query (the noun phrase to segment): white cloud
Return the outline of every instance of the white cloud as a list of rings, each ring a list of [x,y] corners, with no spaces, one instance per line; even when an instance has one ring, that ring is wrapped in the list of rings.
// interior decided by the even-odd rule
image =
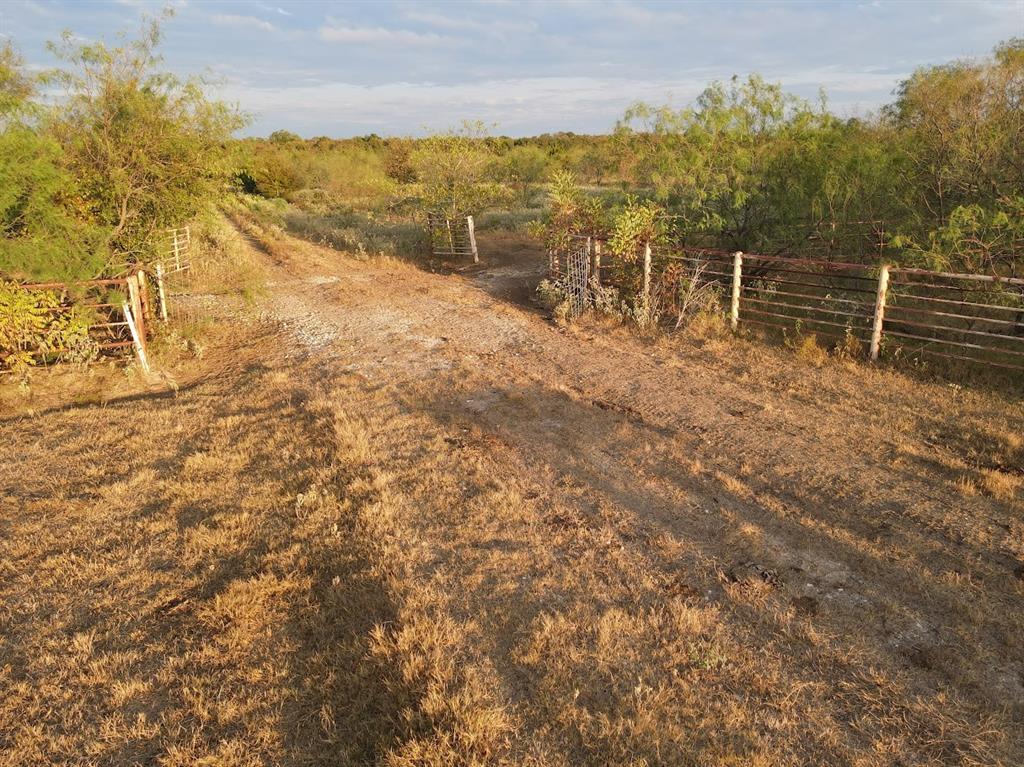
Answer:
[[[434,33],[419,33],[411,30],[395,29],[390,29],[382,27],[364,27],[348,26],[334,19],[328,18],[327,23],[318,30],[319,37],[325,41],[358,44],[396,44],[419,45],[435,45],[450,39]]]
[[[402,15],[406,20],[415,22],[441,29],[457,31],[468,31],[488,36],[501,35],[513,33],[526,33],[535,31],[538,27],[536,22],[527,20],[515,21],[506,19],[490,18],[483,21],[465,17],[454,17],[430,11],[418,9],[404,11]]]
[[[550,130],[609,131],[628,106],[637,101],[682,106],[691,101],[708,84],[706,73],[702,71],[671,79],[649,79],[595,76],[499,79],[457,84],[396,82],[373,86],[336,82],[266,88],[237,82],[226,84],[221,97],[238,102],[258,116],[256,130],[265,132],[282,127],[309,134],[341,135],[364,132],[398,135],[426,125],[440,130],[467,118],[497,124],[499,133],[524,134]],[[784,86],[813,99],[819,86],[829,91],[831,108],[852,115],[883,100],[903,74],[866,73],[817,68],[780,77]]]
[[[211,16],[211,22],[224,26],[228,26],[254,28],[270,32],[276,31],[276,27],[271,23],[256,17],[244,15],[218,13]]]

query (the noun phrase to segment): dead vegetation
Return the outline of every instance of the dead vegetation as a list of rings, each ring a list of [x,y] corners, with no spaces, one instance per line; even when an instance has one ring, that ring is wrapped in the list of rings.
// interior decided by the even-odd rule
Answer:
[[[714,334],[641,343],[610,324],[560,329],[497,298],[500,279],[433,277],[394,260],[353,260],[280,234],[267,251],[268,293],[250,310],[234,305],[206,330],[204,355],[178,367],[176,390],[128,388],[104,402],[77,402],[50,390],[47,408],[6,410],[0,428],[0,764],[252,764],[541,765],[1020,764],[1024,759],[1024,547],[1021,402],[993,393],[914,381],[892,372],[819,360]]]

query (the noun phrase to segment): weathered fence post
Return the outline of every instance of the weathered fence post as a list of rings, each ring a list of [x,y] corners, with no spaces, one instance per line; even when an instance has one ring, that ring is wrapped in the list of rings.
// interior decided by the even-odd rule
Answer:
[[[601,252],[602,248],[600,240],[595,239],[594,244],[593,265],[592,269],[594,282],[598,286],[600,286],[601,280],[600,274],[601,266]]]
[[[742,251],[739,251],[734,254],[733,265],[733,271],[730,314],[730,322],[732,330],[736,331],[738,327],[741,291],[742,265]]]
[[[878,359],[880,351],[880,345],[883,333],[884,315],[889,279],[890,266],[884,265],[880,268],[870,347],[870,358],[873,362]]]
[[[148,363],[142,332],[142,328],[138,325],[128,302],[123,302],[122,307],[125,318],[129,328],[140,365],[144,371],[148,373],[150,369]]]
[[[143,312],[139,277],[137,272],[128,276],[126,280],[129,294],[129,298],[134,317],[140,326],[144,317]]]
[[[141,270],[136,273],[138,281],[141,309],[141,314],[147,321],[152,318],[152,307],[150,297],[149,285],[146,272]]]
[[[142,307],[140,284],[138,273],[128,276],[126,281],[128,286],[134,330],[138,335],[138,342],[144,359],[147,347],[147,340],[145,316]],[[148,369],[148,365],[143,366]]]
[[[161,264],[156,264],[156,278],[159,297],[160,313],[161,319],[166,322],[168,319],[168,313],[167,300],[164,281],[163,268]]]
[[[646,242],[644,248],[643,276],[642,299],[643,320],[645,325],[649,323],[651,278],[651,259],[652,253],[650,243]]]
[[[475,229],[473,217],[474,216],[470,215],[466,217],[468,229],[469,241],[474,263],[479,263],[479,259],[477,245],[475,237]]]

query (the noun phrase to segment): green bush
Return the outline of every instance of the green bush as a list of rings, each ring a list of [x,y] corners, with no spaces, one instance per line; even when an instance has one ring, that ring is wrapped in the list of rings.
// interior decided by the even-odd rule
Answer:
[[[46,290],[27,290],[12,282],[0,282],[0,368],[12,371],[17,375],[23,375],[40,361],[89,361],[97,353],[97,345],[89,335],[90,315],[65,304],[59,292]]]

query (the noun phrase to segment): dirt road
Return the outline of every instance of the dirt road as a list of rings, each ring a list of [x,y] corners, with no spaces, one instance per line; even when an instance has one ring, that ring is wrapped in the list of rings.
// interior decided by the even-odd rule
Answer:
[[[3,421],[0,622],[0,763],[154,763],[174,764],[347,763],[684,764],[1024,764],[1024,522],[1021,489],[1024,411],[1018,402],[840,362],[815,367],[789,352],[727,337],[649,342],[594,324],[565,330],[505,298],[514,273],[501,265],[465,276],[432,275],[397,261],[360,261],[286,237],[253,257],[267,261],[269,292],[252,311],[223,307],[222,326],[236,329],[210,357],[235,349],[233,359],[166,393]]]

